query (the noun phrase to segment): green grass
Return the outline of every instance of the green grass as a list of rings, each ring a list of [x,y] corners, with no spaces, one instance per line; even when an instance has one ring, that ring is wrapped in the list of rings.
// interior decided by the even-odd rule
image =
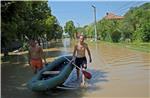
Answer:
[[[142,51],[142,52],[150,52],[150,43],[139,43],[137,44],[137,43],[111,43],[113,45],[124,47],[129,49],[132,49],[132,50]],[[110,43],[110,42],[109,42]]]
[[[112,43],[119,46],[124,46],[122,47],[128,48],[134,50],[145,52],[150,52],[150,43],[137,43],[139,44],[131,43]]]
[[[150,52],[150,43],[131,43],[127,44],[123,44],[127,46],[125,47],[132,49],[141,51],[146,52]]]
[[[150,43],[143,43],[145,42],[137,43],[117,43],[102,41],[97,41],[97,43],[107,44],[110,45],[122,47],[130,49],[139,51],[146,52],[150,53]],[[94,42],[89,41],[88,42],[92,44],[92,43],[96,43],[93,41]]]

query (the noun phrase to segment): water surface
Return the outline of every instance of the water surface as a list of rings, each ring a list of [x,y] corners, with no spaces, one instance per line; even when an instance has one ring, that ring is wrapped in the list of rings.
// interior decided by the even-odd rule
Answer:
[[[107,97],[111,98],[116,97],[121,98],[125,97],[127,98],[131,97],[138,98],[146,98],[150,97],[149,95],[150,89],[149,90],[150,84],[149,86],[150,80],[149,82],[150,76],[150,54],[148,53],[141,52],[132,50],[125,48],[115,46],[111,46],[107,44],[101,43],[88,43],[91,51],[92,57],[93,60],[91,64],[88,64],[88,71],[92,73],[92,79],[86,81],[87,87],[85,88],[80,88],[73,90],[66,90],[56,89],[43,93],[37,93],[33,92],[26,87],[26,83],[32,78],[34,74],[33,74],[31,69],[27,63],[27,52],[13,53],[8,57],[6,58],[2,57],[1,64],[1,78],[2,98],[96,98]],[[74,43],[77,41],[72,42],[68,39],[62,39],[64,40],[54,43],[48,44],[48,49],[44,49],[45,54],[46,52],[47,61],[50,62],[59,56],[65,55],[72,54]],[[72,81],[73,80],[74,82],[76,78],[76,74],[74,69]]]

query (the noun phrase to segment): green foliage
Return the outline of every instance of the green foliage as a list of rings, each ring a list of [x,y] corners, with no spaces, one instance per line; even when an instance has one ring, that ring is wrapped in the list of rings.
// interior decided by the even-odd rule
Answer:
[[[150,3],[146,3],[138,7],[132,8],[124,15],[124,19],[120,20],[109,20],[103,19],[97,22],[97,28],[98,36],[102,37],[100,38],[101,40],[117,42],[122,41],[126,41],[124,40],[129,39],[134,42],[134,41],[139,42],[150,42]],[[94,35],[94,25],[92,25],[90,24],[84,28],[88,37]]]
[[[77,27],[79,28],[76,28],[77,32],[84,33],[85,33],[85,29],[81,27]]]
[[[57,31],[57,26],[58,26],[56,17],[52,16],[49,16],[45,21],[45,25],[47,29],[46,28],[47,31],[46,36],[47,34],[47,39],[50,40],[54,38],[56,38],[56,32],[54,31]]]
[[[142,36],[142,40],[145,42],[150,42],[150,22],[148,23],[143,25],[141,32],[143,33]]]
[[[92,38],[93,37],[94,31],[94,26],[92,25],[88,25],[90,26],[87,26],[83,28],[85,32],[83,33],[87,36],[85,37]]]
[[[31,38],[42,39],[42,38],[45,39],[49,40],[53,39],[62,38],[60,37],[62,34],[62,28],[59,24],[55,16],[52,15],[51,12],[50,8],[48,6],[47,1],[2,1],[1,4],[1,15],[2,13],[1,21],[1,25],[2,39],[4,39],[2,42],[2,47],[6,47],[10,45],[7,43],[10,43],[15,39],[21,40],[19,41],[22,42],[26,41],[26,38],[31,39]]]
[[[143,42],[148,41],[150,40],[148,32],[149,32],[148,29],[146,29],[147,26],[145,25],[148,25],[150,21],[150,3],[147,3],[143,4],[143,5],[139,7],[131,8],[125,15],[124,24],[123,24],[125,28],[122,28],[127,31],[123,33],[130,38],[131,40],[132,38],[132,41],[140,42],[145,41]]]
[[[66,22],[66,23],[64,27],[66,33],[68,33],[71,38],[75,38],[75,33],[77,32],[75,27],[73,21],[70,21]]]
[[[98,22],[98,28],[99,26],[98,32],[99,30],[98,35],[102,36],[101,37],[101,41],[102,40],[117,42],[120,40],[121,34],[120,28],[119,25],[120,27],[120,22],[115,20],[110,20],[102,19],[102,20]]]
[[[117,30],[111,33],[113,34],[111,35],[113,43],[114,42],[119,42],[121,37],[121,33]]]
[[[56,32],[57,30],[56,37],[59,39],[63,38],[62,37],[63,32],[63,28],[61,26],[57,25]]]

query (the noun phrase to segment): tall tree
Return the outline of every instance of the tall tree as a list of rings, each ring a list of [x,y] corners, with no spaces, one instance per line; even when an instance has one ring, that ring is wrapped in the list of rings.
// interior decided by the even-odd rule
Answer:
[[[69,21],[67,22],[66,23],[64,27],[65,31],[65,32],[69,34],[71,38],[75,38],[76,29],[75,28],[73,21]]]
[[[141,6],[132,8],[124,15],[124,19],[122,20],[107,20],[103,19],[97,22],[97,25],[98,35],[101,35],[103,41],[104,40],[117,42],[122,40],[123,42],[126,39],[131,39],[131,41],[138,42],[142,42],[142,41],[146,42],[150,42],[150,34],[149,30],[150,16],[150,3],[146,3],[142,5]],[[86,29],[87,35],[90,36],[94,30],[92,28],[95,26],[90,24]]]
[[[40,38],[44,38],[44,34],[53,35],[57,32],[57,27],[61,26],[59,25],[57,20],[56,17],[51,14],[51,10],[48,6],[47,1],[2,1],[1,4],[1,15],[2,13],[1,22],[2,39],[2,47],[9,48],[14,40],[19,40],[19,42],[23,42],[24,44],[25,38],[31,39],[33,37],[38,39]],[[53,39],[54,37],[45,36],[49,39]],[[50,21],[50,23],[49,24],[45,21]]]

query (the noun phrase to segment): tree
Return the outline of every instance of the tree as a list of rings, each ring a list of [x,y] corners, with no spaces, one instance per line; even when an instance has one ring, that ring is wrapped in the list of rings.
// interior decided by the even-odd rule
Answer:
[[[150,3],[146,3],[144,4],[139,7],[132,8],[125,14],[125,18],[124,20],[127,27],[128,25],[128,29],[126,29],[129,33],[130,31],[131,38],[133,41],[137,41],[139,42],[144,41],[148,41],[149,39],[149,37],[148,37],[150,34],[147,32],[149,32],[146,25],[148,25],[150,22]],[[146,40],[143,39],[146,38]],[[146,32],[148,33],[145,33]]]
[[[71,38],[75,38],[75,36],[74,36],[76,32],[76,31],[73,21],[69,21],[67,22],[66,23],[64,27],[65,31],[65,32],[69,34]]]
[[[1,20],[1,24],[2,30],[1,28],[2,34],[2,39],[3,39],[2,43],[2,47],[10,49],[12,47],[10,47],[12,43],[15,40],[17,40],[22,43],[24,43],[28,40],[26,38],[30,39],[33,38],[39,39],[44,37],[45,33],[46,34],[50,36],[45,36],[49,39],[53,39],[54,37],[50,35],[57,35],[54,33],[56,33],[58,29],[57,29],[58,27],[61,28],[57,21],[56,17],[51,14],[51,10],[48,6],[47,1],[2,1],[1,4],[1,13],[2,15]],[[49,23],[45,22],[47,21],[51,23]]]
[[[59,25],[57,25],[56,31],[57,31],[56,35],[57,33],[56,37],[57,39],[61,39],[62,37],[63,32],[63,28]]]
[[[132,8],[124,15],[124,19],[122,20],[107,20],[103,18],[103,19],[97,22],[97,26],[98,34],[99,35],[103,38],[100,38],[103,40],[116,42],[123,41],[126,39],[131,39],[132,41],[136,41],[140,42],[144,41],[145,42],[149,42],[150,40],[150,33],[149,29],[150,25],[150,3],[146,3],[142,5],[141,6]],[[94,27],[95,26],[90,24],[85,28],[87,36],[92,35],[93,29]]]

